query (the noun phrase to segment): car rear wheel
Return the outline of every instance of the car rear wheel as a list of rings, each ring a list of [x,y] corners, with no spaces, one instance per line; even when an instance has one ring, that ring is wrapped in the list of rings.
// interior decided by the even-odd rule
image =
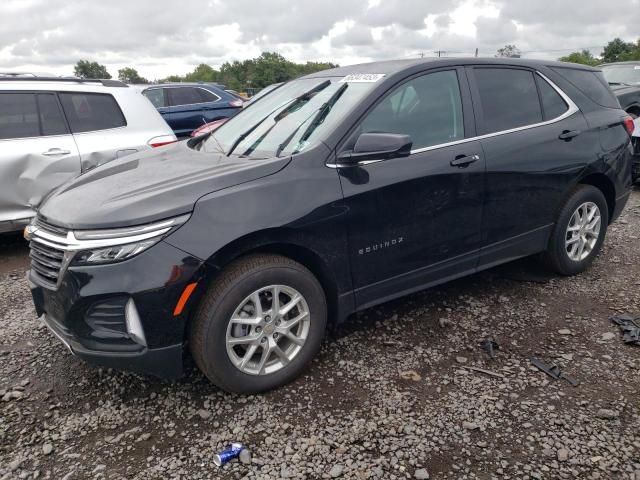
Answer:
[[[275,388],[291,381],[300,374],[319,350],[324,335],[327,319],[326,301],[322,287],[310,271],[300,264],[285,257],[269,254],[248,256],[231,264],[211,286],[196,313],[190,333],[191,350],[197,365],[213,383],[228,391],[242,393],[255,393]]]
[[[581,272],[589,267],[599,252],[604,241],[608,224],[608,208],[606,200],[600,190],[590,185],[581,185],[576,188],[565,202],[560,211],[552,232],[548,248],[544,255],[547,264],[558,273],[564,275],[573,275]]]

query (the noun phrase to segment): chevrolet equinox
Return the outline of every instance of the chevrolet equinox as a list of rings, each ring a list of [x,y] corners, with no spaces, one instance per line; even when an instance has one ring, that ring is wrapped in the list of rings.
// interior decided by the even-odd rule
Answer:
[[[621,213],[631,189],[630,131],[633,126],[597,69],[564,63],[475,58],[394,61],[357,65],[316,73],[285,83],[238,113],[215,132],[158,150],[136,154],[92,170],[59,187],[46,199],[25,232],[31,247],[30,285],[37,313],[51,330],[73,353],[93,363],[171,378],[181,374],[184,346],[188,346],[198,366],[213,383],[230,392],[259,392],[285,384],[300,374],[319,349],[327,326],[373,305],[525,256],[541,253],[547,264],[560,275],[574,275],[588,268],[602,247],[608,225]]]

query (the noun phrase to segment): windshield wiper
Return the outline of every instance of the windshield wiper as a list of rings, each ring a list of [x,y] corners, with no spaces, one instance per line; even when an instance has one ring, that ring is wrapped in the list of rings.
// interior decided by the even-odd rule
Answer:
[[[330,98],[301,123],[294,130],[278,147],[274,156],[279,157],[282,152],[291,141],[302,126],[306,124],[308,119],[313,117],[312,121],[301,137],[300,142],[305,141],[322,122],[331,109],[347,88],[349,83],[345,83],[339,87]]]
[[[284,112],[290,111],[293,106],[296,105],[302,101],[306,101],[312,95],[325,88],[331,84],[330,80],[325,80],[308,91],[290,100],[279,106],[270,112],[264,117],[240,135],[232,145],[226,156],[230,156],[240,143],[276,112],[282,109],[285,109],[276,117],[276,121],[279,121],[283,116]]]
[[[630,84],[622,82],[613,81],[609,81],[608,84],[611,85],[618,85],[627,86],[631,86]]]

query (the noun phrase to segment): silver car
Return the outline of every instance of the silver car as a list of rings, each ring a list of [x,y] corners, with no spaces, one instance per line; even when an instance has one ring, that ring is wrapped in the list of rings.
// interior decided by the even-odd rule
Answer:
[[[0,74],[0,233],[20,230],[35,214],[35,210],[45,195],[67,180],[108,161],[139,151],[175,142],[176,138],[171,129],[150,102],[137,90],[119,81],[68,78],[12,76]]]

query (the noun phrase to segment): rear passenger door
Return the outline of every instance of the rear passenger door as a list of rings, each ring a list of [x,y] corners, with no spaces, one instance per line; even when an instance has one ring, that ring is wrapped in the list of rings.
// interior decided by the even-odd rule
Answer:
[[[139,138],[128,138],[130,134],[135,136],[135,132],[128,132],[126,119],[116,100],[111,94],[101,93],[75,92],[59,92],[59,97],[80,154],[82,171],[86,171],[116,158],[136,152],[139,147]]]
[[[525,68],[485,66],[467,67],[471,84],[478,131],[486,160],[487,186],[480,265],[486,266],[544,250],[560,202],[573,180],[584,167],[589,156],[586,152],[590,147],[582,135],[586,128],[586,122],[574,103],[538,72]]]
[[[42,198],[54,188],[80,173],[80,161],[77,148],[72,135],[70,134],[58,100],[54,93],[19,92],[0,92],[0,223],[33,216]]]

